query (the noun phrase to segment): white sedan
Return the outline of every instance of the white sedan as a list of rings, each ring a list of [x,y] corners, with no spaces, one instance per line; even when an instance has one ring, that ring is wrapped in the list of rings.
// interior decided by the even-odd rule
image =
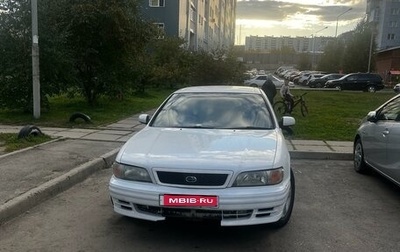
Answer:
[[[277,88],[281,88],[284,82],[284,80],[276,77],[276,76],[269,74],[270,75],[265,74],[267,75],[258,75],[250,79],[244,81],[244,85],[246,86],[257,87],[261,88],[267,79],[270,78],[271,80]],[[295,86],[293,82],[289,82],[289,86],[292,87],[294,87]]]
[[[126,142],[119,152],[112,167],[113,175],[109,182],[109,191],[115,212],[127,216],[152,221],[162,221],[169,217],[180,217],[192,219],[210,219],[219,220],[222,226],[236,226],[272,223],[273,226],[282,227],[289,221],[294,203],[295,191],[295,180],[290,164],[290,155],[282,131],[284,127],[294,125],[295,121],[293,117],[284,117],[278,121],[264,93],[258,88],[231,86],[205,86],[180,89],[169,96],[156,111],[152,117],[146,114],[139,115],[139,120],[147,126]]]

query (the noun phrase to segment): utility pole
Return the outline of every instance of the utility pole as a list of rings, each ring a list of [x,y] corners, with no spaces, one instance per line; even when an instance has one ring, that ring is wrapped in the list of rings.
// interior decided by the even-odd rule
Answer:
[[[312,34],[313,42],[312,48],[313,52],[312,56],[312,60],[311,67],[313,71],[314,69],[316,64],[315,61],[315,38],[317,33],[322,31],[328,28],[328,26],[325,27],[319,30]]]
[[[32,25],[32,70],[33,92],[33,115],[35,119],[40,119],[40,85],[39,62],[39,47],[38,24],[37,0],[31,0]]]
[[[336,23],[335,38],[337,37],[338,25],[339,17],[340,17],[346,13],[352,10],[352,8],[350,8],[348,9],[337,16]]]

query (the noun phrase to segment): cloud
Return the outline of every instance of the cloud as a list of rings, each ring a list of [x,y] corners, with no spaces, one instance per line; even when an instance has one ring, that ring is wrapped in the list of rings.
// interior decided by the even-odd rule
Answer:
[[[304,0],[252,0],[242,1],[238,0],[237,5],[236,14],[237,32],[238,40],[244,42],[244,37],[250,35],[265,36],[307,36],[322,28],[329,27],[318,34],[326,36],[334,36],[337,19],[339,22],[340,32],[348,31],[354,29],[359,21],[366,16],[366,0]],[[346,12],[346,15],[341,15],[339,20],[338,15],[352,7],[351,11]]]
[[[260,20],[264,20],[283,21],[300,14],[313,20],[317,17],[320,22],[329,22],[337,20],[337,15],[351,7],[352,11],[348,13],[344,18],[347,20],[359,19],[360,17],[365,16],[366,10],[366,5],[365,0],[345,0],[317,1],[319,0],[311,1],[293,1],[288,0],[284,1],[276,1],[272,0],[268,1],[262,1],[253,0],[249,1],[237,1],[237,9],[236,13],[237,19]]]

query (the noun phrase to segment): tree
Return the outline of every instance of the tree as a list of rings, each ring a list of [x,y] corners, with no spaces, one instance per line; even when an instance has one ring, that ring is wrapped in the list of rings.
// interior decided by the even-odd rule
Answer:
[[[311,63],[310,55],[307,53],[301,53],[299,57],[299,61],[297,67],[300,71],[311,69],[312,61]]]
[[[342,40],[337,40],[330,43],[325,47],[324,52],[318,65],[318,69],[322,71],[333,73],[340,72],[343,70],[343,57],[345,49],[345,45]]]
[[[42,101],[46,101],[47,95],[58,94],[72,88],[80,91],[86,98],[89,104],[96,105],[98,95],[106,95],[113,96],[127,92],[137,84],[136,80],[141,78],[138,60],[145,58],[145,50],[149,42],[155,39],[159,28],[140,17],[136,0],[42,0],[38,1],[41,90]],[[3,107],[16,108],[31,108],[32,104],[31,49],[31,18],[29,1],[3,0],[0,7],[6,11],[0,12],[0,51],[3,55],[0,59],[0,79],[1,85],[0,103]]]
[[[2,11],[0,11],[0,51],[1,55],[0,60],[0,106],[3,108],[14,108],[23,109],[28,111],[32,111],[32,82],[31,71],[32,67],[31,62],[31,30],[29,29],[31,21],[30,14],[30,3],[27,1],[21,1],[3,0],[0,4]]]
[[[359,22],[356,27],[353,33],[352,39],[346,44],[346,48],[344,54],[343,68],[347,73],[354,72],[367,72],[368,70],[369,55],[370,51],[372,31],[373,26],[364,19]],[[376,46],[374,40],[372,40],[373,44],[372,45],[372,54],[373,56]],[[375,68],[373,63],[371,70]],[[374,60],[371,61],[374,62]]]
[[[179,38],[166,37],[155,41],[152,44],[151,50],[149,52],[149,57],[151,57],[153,61],[152,82],[157,86],[163,85],[168,87],[173,88],[178,84],[188,83],[190,79],[190,67],[192,59],[192,54],[182,46],[186,43],[183,39]]]
[[[192,83],[196,85],[229,84],[241,82],[243,73],[245,72],[245,68],[243,64],[237,60],[236,56],[232,50],[217,49],[210,52],[201,51],[193,53],[194,61],[192,62],[192,66],[191,70],[192,74]]]
[[[59,33],[66,34],[66,44],[63,45],[71,55],[76,80],[81,85],[81,89],[89,104],[96,105],[98,95],[106,94],[111,95],[117,95],[128,91],[131,85],[135,83],[133,80],[137,75],[136,59],[140,59],[143,54],[148,43],[156,37],[158,27],[154,25],[146,22],[140,17],[137,5],[137,1],[127,0],[76,0],[72,1],[68,0],[63,0],[66,10],[61,17],[60,23],[65,25],[60,26]]]

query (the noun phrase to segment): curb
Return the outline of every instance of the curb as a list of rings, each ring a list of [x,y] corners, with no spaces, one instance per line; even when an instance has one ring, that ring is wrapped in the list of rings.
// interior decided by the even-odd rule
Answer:
[[[74,185],[84,180],[96,171],[110,167],[116,156],[119,150],[119,147],[105,154],[100,157],[87,162],[77,167],[62,175],[43,184],[24,193],[0,206],[0,225],[5,222],[23,213],[31,208],[52,197],[70,188]]]
[[[304,159],[325,160],[353,160],[353,153],[349,153],[331,152],[317,152],[297,151],[289,151],[292,159]]]

